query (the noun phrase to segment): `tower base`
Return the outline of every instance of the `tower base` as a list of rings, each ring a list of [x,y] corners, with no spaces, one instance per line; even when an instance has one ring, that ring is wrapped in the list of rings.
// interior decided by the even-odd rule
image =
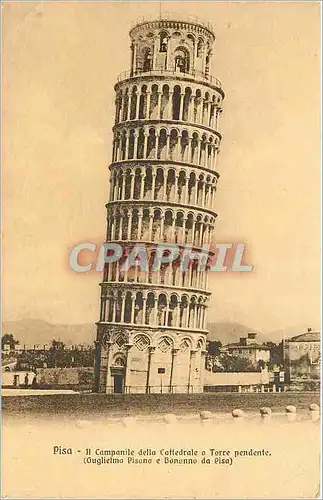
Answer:
[[[206,332],[198,331],[194,332],[163,328],[154,328],[146,326],[130,327],[118,324],[114,325],[99,323],[96,356],[96,371],[95,392],[110,394],[119,394],[196,393],[203,393],[203,378],[205,363]]]

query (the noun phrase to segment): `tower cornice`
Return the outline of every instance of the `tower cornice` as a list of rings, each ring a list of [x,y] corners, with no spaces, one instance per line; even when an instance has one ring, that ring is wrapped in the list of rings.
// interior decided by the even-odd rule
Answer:
[[[214,129],[205,125],[193,122],[187,121],[178,120],[160,119],[153,119],[142,119],[122,121],[114,125],[112,129],[114,133],[117,130],[125,128],[127,129],[132,128],[135,126],[140,127],[147,125],[147,127],[154,125],[158,125],[158,129],[161,129],[166,126],[171,127],[176,129],[178,128],[184,130],[186,129],[192,133],[194,133],[194,131],[203,130],[216,135],[221,142],[222,137],[221,133]]]
[[[182,295],[186,292],[190,296],[195,296],[197,295],[209,297],[211,295],[210,291],[202,288],[188,287],[181,287],[169,285],[144,282],[141,283],[112,281],[106,282],[102,281],[99,285],[102,287],[109,287],[122,288],[126,291],[136,290],[141,291],[147,289],[147,294],[151,289],[158,293],[163,291],[168,290],[172,293],[177,293],[178,295]]]
[[[199,329],[201,328],[196,329],[181,327],[173,327],[169,326],[153,325],[128,323],[124,323],[116,322],[118,323],[106,322],[102,322],[100,321],[95,323],[99,328],[112,330],[116,329],[117,330],[127,328],[127,330],[131,330],[143,332],[144,331],[154,331],[163,333],[170,332],[178,332],[182,333],[186,332],[190,334],[193,333],[195,334],[198,333],[205,335],[209,334],[209,331],[205,329]]]
[[[201,172],[214,175],[219,179],[221,175],[216,171],[212,169],[205,167],[204,166],[186,162],[167,159],[128,159],[126,160],[121,160],[114,162],[110,163],[108,169],[109,167],[110,172],[112,168],[125,167],[138,167],[139,165],[152,166],[160,166],[164,167],[166,166],[177,167],[181,167],[186,168],[195,169]]]
[[[211,23],[207,23],[207,24],[200,20],[196,19],[189,20],[177,19],[175,15],[169,14],[163,14],[163,18],[159,19],[151,20],[143,20],[136,23],[131,29],[129,33],[130,38],[134,37],[149,30],[155,30],[170,29],[190,31],[196,35],[203,35],[209,38],[213,44],[215,40],[215,35]]]
[[[171,70],[157,69],[146,72],[139,72],[133,73],[130,69],[119,74],[117,78],[117,82],[115,85],[115,90],[117,91],[121,85],[128,83],[145,83],[150,81],[154,82],[155,81],[166,82],[171,79],[171,80],[176,82],[193,83],[205,86],[205,87],[219,92],[224,99],[225,95],[223,90],[221,81],[217,78],[211,75],[205,75],[204,73],[197,71],[193,71],[185,73],[179,73]]]
[[[163,208],[167,209],[167,207],[172,208],[172,207],[185,212],[200,213],[204,213],[210,215],[215,218],[217,218],[218,214],[212,210],[202,207],[198,205],[192,205],[188,206],[184,204],[167,201],[159,200],[142,200],[131,199],[127,200],[122,200],[110,201],[105,205],[107,209],[110,207],[127,208],[129,207],[134,208],[145,207],[154,209]]]

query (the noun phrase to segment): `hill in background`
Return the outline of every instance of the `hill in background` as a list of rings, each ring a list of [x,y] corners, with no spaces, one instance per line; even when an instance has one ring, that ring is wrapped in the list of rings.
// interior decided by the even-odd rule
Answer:
[[[12,333],[20,342],[21,347],[26,344],[29,348],[37,344],[40,346],[51,343],[52,339],[58,339],[62,341],[67,345],[78,344],[92,344],[95,338],[96,332],[96,325],[91,323],[77,324],[53,324],[37,319],[23,319],[21,320],[4,322],[2,333]],[[250,332],[256,332],[257,330],[238,323],[222,322],[214,322],[208,324],[209,333],[208,340],[219,340],[223,345],[232,342],[239,341],[239,338],[245,336]],[[277,342],[281,342],[283,334],[285,339],[296,334],[306,331],[305,327],[291,327],[284,330],[278,330],[274,332],[268,333],[257,332],[257,341],[262,342],[270,341]]]
[[[67,345],[80,344],[92,344],[95,339],[96,325],[91,323],[79,324],[73,324],[69,325],[65,324],[53,324],[37,319],[23,319],[21,320],[4,322],[2,333],[12,333],[20,342],[20,347],[25,344],[29,347],[38,344],[40,347],[46,344],[50,344],[53,339],[59,339]]]

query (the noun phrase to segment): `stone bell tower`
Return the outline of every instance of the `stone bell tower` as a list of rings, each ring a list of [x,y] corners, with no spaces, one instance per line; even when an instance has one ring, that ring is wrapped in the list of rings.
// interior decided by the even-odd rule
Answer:
[[[146,245],[150,261],[154,258],[156,243],[172,243],[182,247],[190,244],[195,252],[200,252],[202,244],[210,244],[215,222],[214,201],[218,179],[217,158],[221,137],[219,130],[219,117],[224,96],[219,80],[211,76],[212,47],[215,37],[211,27],[198,21],[180,21],[172,19],[139,22],[131,30],[131,68],[120,75],[115,86],[116,104],[112,161],[110,168],[110,198],[107,204],[107,228],[106,241],[120,244],[129,251],[139,242]],[[196,261],[191,260],[188,271],[183,272],[178,261],[165,265],[157,272],[134,269],[122,270],[122,261],[106,265],[101,290],[101,311],[97,329],[95,377],[96,392],[115,393],[202,392],[206,345],[206,314],[210,293],[208,289],[208,272],[198,270]]]

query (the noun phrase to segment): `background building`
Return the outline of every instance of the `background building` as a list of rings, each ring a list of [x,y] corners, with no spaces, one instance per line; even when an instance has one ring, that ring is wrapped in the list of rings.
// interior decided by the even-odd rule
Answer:
[[[257,343],[256,337],[257,333],[248,333],[248,337],[241,337],[238,343],[231,343],[225,346],[224,349],[228,354],[235,357],[247,359],[253,366],[257,367],[260,361],[268,363],[270,359],[270,347],[263,344]]]
[[[302,384],[313,381],[319,382],[320,376],[321,346],[321,333],[308,328],[307,332],[292,337],[284,341],[284,362],[287,378],[288,381],[292,384]],[[307,388],[310,389],[311,385]]]
[[[131,46],[131,68],[119,77],[116,86],[116,110],[112,162],[110,166],[110,200],[107,206],[107,241],[123,243],[126,253],[138,242],[144,242],[149,252],[150,263],[154,256],[156,243],[190,244],[199,253],[202,244],[210,242],[215,222],[214,201],[218,177],[216,163],[221,137],[219,131],[219,117],[224,94],[219,81],[211,76],[212,45],[215,37],[211,27],[202,23],[161,19],[136,25],[130,30]],[[106,266],[101,291],[101,312],[97,335],[95,390],[101,392],[202,392],[206,345],[206,313],[209,295],[206,272],[199,272],[196,262],[191,261],[188,272],[182,272],[178,262],[162,267],[159,272],[131,270],[123,273],[120,262]]]

